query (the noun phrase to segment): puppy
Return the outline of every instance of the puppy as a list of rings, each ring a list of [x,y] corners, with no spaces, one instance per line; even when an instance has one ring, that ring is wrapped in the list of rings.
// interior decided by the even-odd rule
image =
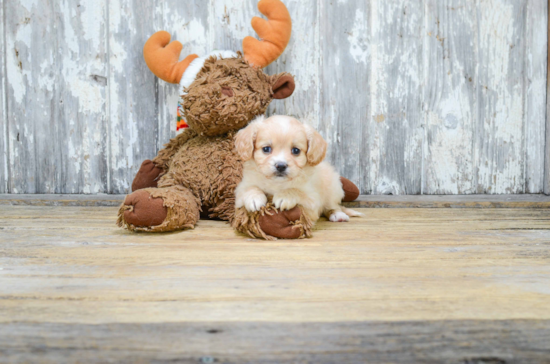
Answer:
[[[266,119],[262,116],[256,119],[245,128],[239,131],[235,138],[236,149],[244,162],[242,182],[236,187],[236,208],[244,207],[251,212],[257,211],[268,202],[268,197],[271,197],[274,205],[281,210],[289,210],[298,205],[302,206],[306,215],[314,222],[323,214],[332,222],[348,222],[350,216],[360,216],[358,212],[340,206],[344,193],[340,178],[331,165],[323,161],[326,153],[327,143],[317,131],[293,118],[286,116],[273,116]]]

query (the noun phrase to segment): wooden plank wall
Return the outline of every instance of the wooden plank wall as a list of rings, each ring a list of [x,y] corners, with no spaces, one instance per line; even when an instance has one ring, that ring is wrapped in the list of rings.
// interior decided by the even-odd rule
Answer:
[[[546,113],[548,1],[544,0],[369,0],[285,0],[294,21],[292,39],[284,55],[267,69],[267,73],[290,72],[296,76],[297,88],[291,99],[273,102],[268,113],[291,114],[318,128],[330,144],[328,159],[345,175],[357,183],[365,194],[415,194],[534,193],[549,192],[550,163],[546,163]],[[147,69],[141,55],[143,43],[155,30],[166,29],[185,45],[183,53],[203,54],[214,49],[239,49],[242,38],[253,33],[249,20],[258,13],[255,0],[189,0],[183,7],[178,0],[59,0],[0,0],[2,25],[0,29],[2,101],[0,105],[0,193],[126,193],[142,160],[149,158],[173,135],[178,88],[156,79]]]
[[[5,194],[8,190],[8,174],[7,141],[7,123],[6,106],[5,104],[7,100],[6,98],[5,83],[6,79],[5,74],[5,59],[4,28],[5,24],[4,19],[4,0],[0,0],[0,19],[2,22],[2,26],[0,26],[0,88],[1,92],[0,109],[0,181],[0,194]]]
[[[550,77],[547,77],[547,107],[546,130],[546,140],[545,157],[544,180],[544,193],[550,196],[550,116]],[[550,34],[550,6],[548,12],[548,16],[547,20],[548,26],[548,34]],[[550,42],[548,42],[548,47],[547,60],[550,60]],[[550,62],[547,62],[547,75],[550,75]]]

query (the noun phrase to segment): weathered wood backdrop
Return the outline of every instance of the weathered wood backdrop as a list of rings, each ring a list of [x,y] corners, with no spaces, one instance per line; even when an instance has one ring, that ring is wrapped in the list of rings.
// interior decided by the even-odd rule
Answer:
[[[289,71],[295,75],[298,89],[289,100],[273,102],[269,113],[292,114],[318,128],[330,143],[329,158],[343,174],[360,185],[363,193],[400,194],[541,193],[545,186],[545,168],[546,88],[548,3],[544,0],[285,0],[294,21],[293,38],[284,55],[267,72]],[[258,13],[255,0],[0,0],[2,25],[0,29],[2,98],[0,105],[0,193],[126,193],[142,160],[153,157],[159,148],[173,136],[177,87],[157,80],[148,70],[141,56],[143,44],[152,33],[164,28],[184,44],[184,53],[204,53],[214,49],[240,50],[242,37],[253,34],[249,20]]]

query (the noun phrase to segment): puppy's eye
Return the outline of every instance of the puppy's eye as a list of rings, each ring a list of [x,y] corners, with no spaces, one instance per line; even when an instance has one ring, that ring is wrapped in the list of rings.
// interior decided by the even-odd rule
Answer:
[[[270,153],[271,153],[272,149],[270,146],[267,146],[262,148],[263,152],[267,154]]]
[[[299,155],[300,153],[300,149],[296,148],[292,148],[291,152],[292,152],[293,155]]]

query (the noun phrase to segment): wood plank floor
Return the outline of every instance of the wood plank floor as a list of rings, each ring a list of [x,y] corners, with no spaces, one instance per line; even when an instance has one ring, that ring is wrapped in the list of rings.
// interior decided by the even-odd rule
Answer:
[[[114,226],[116,208],[110,207],[0,206],[0,362],[104,362],[343,363],[347,362],[512,363],[550,363],[550,209],[359,209],[365,215],[342,225],[320,221],[311,240],[265,242],[238,235],[224,222],[202,220],[195,230],[163,234],[130,233]]]
[[[345,203],[346,206],[354,208],[550,208],[550,196],[539,194],[522,194],[520,195],[360,195],[356,201]],[[101,195],[55,194],[0,194],[0,205],[23,206],[111,206],[115,207],[120,205],[126,196],[109,194]]]

